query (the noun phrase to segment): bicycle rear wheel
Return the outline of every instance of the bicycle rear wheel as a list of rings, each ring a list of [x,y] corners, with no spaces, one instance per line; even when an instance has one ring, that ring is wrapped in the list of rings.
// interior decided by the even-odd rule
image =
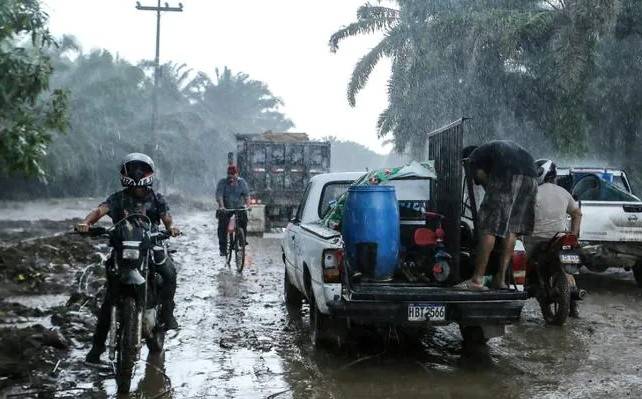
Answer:
[[[238,274],[239,272],[240,274],[243,270],[245,262],[245,235],[243,229],[238,229],[236,233],[235,248],[235,261]]]

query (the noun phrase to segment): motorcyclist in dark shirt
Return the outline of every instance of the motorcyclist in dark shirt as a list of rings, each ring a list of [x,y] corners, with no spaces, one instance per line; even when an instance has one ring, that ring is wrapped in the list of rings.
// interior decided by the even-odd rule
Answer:
[[[115,223],[132,214],[145,214],[156,229],[162,222],[166,229],[173,237],[180,234],[179,229],[173,226],[173,220],[166,201],[162,195],[153,191],[152,187],[154,172],[154,163],[149,156],[139,153],[130,153],[122,161],[120,170],[121,184],[126,188],[111,195],[95,209],[90,212],[80,224],[76,225],[76,230],[80,232],[88,232],[90,227],[107,214]],[[107,274],[107,293],[100,309],[92,346],[86,358],[87,363],[100,363],[100,356],[105,350],[105,344],[110,322],[110,309],[112,305],[114,287],[116,283],[110,271],[115,264],[111,256],[106,262]],[[156,271],[162,276],[163,282],[161,289],[162,312],[161,319],[166,330],[175,329],[179,327],[173,314],[174,306],[174,296],[176,288],[176,271],[172,260],[169,256],[164,264],[156,266]]]

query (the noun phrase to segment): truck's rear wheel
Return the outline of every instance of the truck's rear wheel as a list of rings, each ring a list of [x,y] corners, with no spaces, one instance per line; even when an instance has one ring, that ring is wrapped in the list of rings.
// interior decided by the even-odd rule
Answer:
[[[642,262],[638,262],[634,267],[633,269],[633,273],[638,287],[642,288]]]
[[[300,292],[290,281],[288,273],[286,268],[284,266],[284,295],[285,303],[292,309],[300,309],[304,298]]]
[[[488,339],[485,335],[483,330],[481,326],[467,326],[459,325],[461,334],[463,339],[464,345],[468,347],[485,345],[488,341]]]
[[[328,347],[335,346],[340,348],[345,345],[347,338],[347,326],[344,320],[335,319],[320,312],[316,303],[316,299],[312,290],[309,274],[306,273],[306,289],[309,295],[310,333],[310,338],[314,347]]]

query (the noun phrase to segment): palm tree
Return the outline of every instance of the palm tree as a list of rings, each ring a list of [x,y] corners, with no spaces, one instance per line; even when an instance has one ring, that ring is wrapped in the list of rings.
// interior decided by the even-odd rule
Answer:
[[[366,84],[370,75],[380,59],[385,56],[393,57],[403,50],[405,41],[403,26],[399,23],[400,15],[399,10],[381,6],[377,6],[367,3],[357,10],[357,21],[341,28],[331,36],[329,43],[332,52],[336,52],[339,48],[339,43],[347,38],[359,35],[368,34],[380,31],[384,33],[384,38],[364,56],[359,60],[353,71],[351,79],[348,85],[347,94],[349,104],[354,107],[356,103],[356,95]]]
[[[347,37],[379,31],[384,32],[384,38],[358,62],[354,69],[347,91],[348,102],[354,106],[356,93],[364,86],[377,62],[386,55],[392,59],[392,70],[388,85],[389,106],[380,115],[378,121],[378,137],[392,133],[396,151],[402,151],[410,144],[411,148],[423,148],[425,132],[462,116],[473,117],[471,129],[476,135],[475,142],[506,135],[501,132],[519,132],[521,138],[532,140],[533,134],[541,137],[537,145],[551,145],[563,151],[579,152],[583,147],[587,123],[585,106],[586,89],[593,67],[596,42],[606,32],[619,2],[631,0],[499,0],[397,0],[398,9],[367,4],[359,8],[356,21],[333,34],[330,40],[330,50],[336,51],[339,43]]]

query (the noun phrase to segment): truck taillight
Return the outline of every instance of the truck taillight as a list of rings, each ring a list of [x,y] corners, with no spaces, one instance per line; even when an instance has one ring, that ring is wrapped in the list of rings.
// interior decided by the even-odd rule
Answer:
[[[525,271],[526,261],[526,255],[525,251],[516,250],[513,254],[512,259],[512,265],[513,275],[515,280],[515,284],[522,285],[525,283],[526,269]]]
[[[328,249],[323,252],[322,266],[323,270],[323,275],[324,283],[338,283],[341,281],[340,276],[343,269],[343,264],[344,254],[342,249]]]

